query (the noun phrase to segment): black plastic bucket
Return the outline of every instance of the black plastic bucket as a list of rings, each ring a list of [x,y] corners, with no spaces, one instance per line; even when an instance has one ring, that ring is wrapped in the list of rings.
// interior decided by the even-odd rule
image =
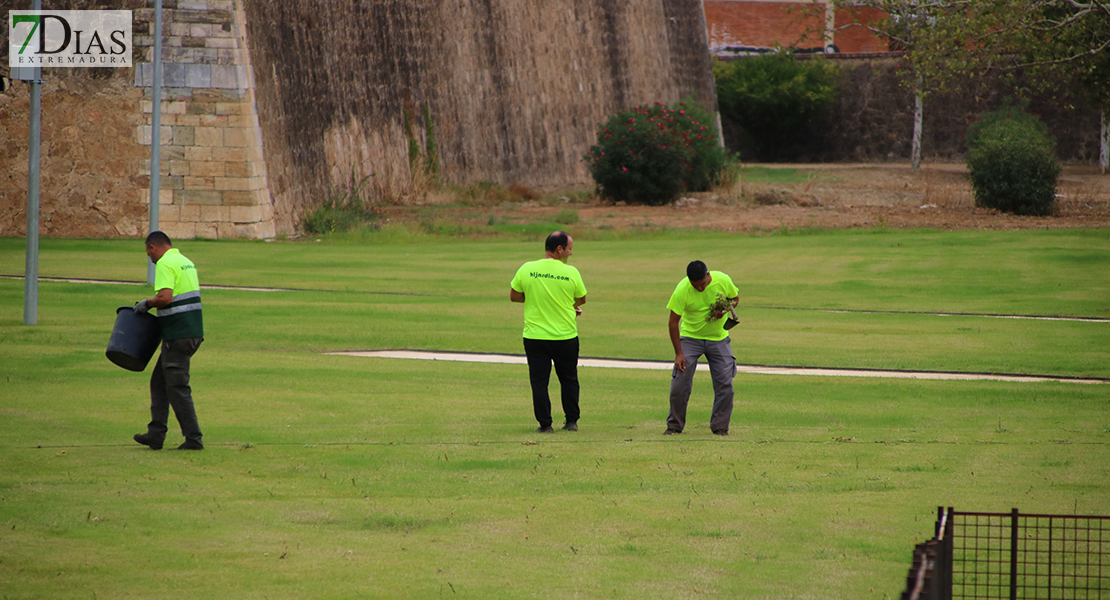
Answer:
[[[136,313],[132,307],[125,306],[117,309],[117,316],[106,352],[107,358],[116,365],[128,370],[138,372],[143,371],[158,348],[161,340],[160,326],[156,317],[147,313]]]

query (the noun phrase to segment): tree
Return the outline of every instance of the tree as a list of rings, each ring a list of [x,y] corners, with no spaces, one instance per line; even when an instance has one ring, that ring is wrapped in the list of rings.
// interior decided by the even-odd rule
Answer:
[[[818,128],[836,101],[838,71],[825,61],[817,60],[798,61],[789,51],[725,62],[717,61],[713,65],[719,104],[722,115],[743,127],[754,139],[760,160],[794,160],[800,147],[805,145],[813,129]]]
[[[1023,45],[1026,53],[1025,59],[1031,68],[1061,69],[1079,81],[1092,104],[1101,109],[1100,152],[1100,165],[1104,175],[1110,167],[1110,78],[1110,0],[1093,0],[1085,3],[1071,0],[1058,0],[1046,7],[1037,20],[1032,21],[1028,38]]]
[[[887,39],[891,49],[904,49],[910,68],[910,82],[913,87],[915,100],[914,123],[912,143],[912,164],[914,169],[920,168],[922,127],[925,101],[930,93],[943,91],[952,81],[971,68],[966,54],[961,51],[965,41],[975,30],[960,16],[968,2],[956,0],[835,0],[834,5],[838,8],[864,7],[878,10],[885,14],[886,18],[865,24],[851,23],[840,27],[865,27],[880,37]]]
[[[915,169],[920,166],[920,132],[924,102],[929,93],[942,91],[957,78],[974,77],[993,69],[1013,70],[1024,69],[1032,73],[1054,70],[1068,74],[1082,83],[1092,103],[1102,111],[1100,162],[1105,173],[1110,155],[1110,134],[1107,114],[1110,106],[1110,0],[943,0],[833,0],[836,7],[867,7],[883,11],[887,18],[866,25],[852,24],[844,27],[862,26],[889,40],[891,47],[904,49],[911,67],[916,101],[913,161]]]

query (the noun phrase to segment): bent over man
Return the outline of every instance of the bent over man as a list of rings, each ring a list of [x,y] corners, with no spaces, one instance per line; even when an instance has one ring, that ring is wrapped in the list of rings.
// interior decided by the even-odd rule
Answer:
[[[545,242],[545,258],[524,263],[518,270],[511,282],[510,301],[525,304],[524,315],[523,343],[527,358],[535,418],[539,424],[537,432],[546,433],[553,432],[551,406],[548,390],[551,368],[553,363],[560,384],[562,405],[565,416],[564,430],[576,431],[580,415],[577,370],[579,343],[576,320],[586,299],[586,289],[578,270],[566,263],[572,254],[573,241],[567,233],[556,231],[549,235]]]
[[[203,325],[200,289],[195,265],[172,246],[169,236],[160,231],[154,231],[146,238],[146,253],[155,266],[155,296],[138,302],[133,309],[137,312],[145,312],[155,307],[162,335],[161,352],[150,379],[151,419],[146,433],[134,435],[134,440],[155,450],[162,449],[168,429],[168,416],[171,406],[186,440],[176,449],[181,450],[203,450],[202,435],[194,408],[190,384],[190,360],[203,341]]]
[[[679,434],[685,429],[687,407],[698,360],[703,354],[709,364],[714,390],[714,397],[710,426],[715,435],[728,435],[734,397],[732,380],[737,370],[723,316],[738,303],[738,289],[727,275],[718,271],[709,271],[704,262],[695,260],[687,266],[687,277],[679,282],[667,305],[670,311],[669,332],[675,355],[670,392],[670,407],[665,434]],[[718,304],[718,297],[724,300]]]

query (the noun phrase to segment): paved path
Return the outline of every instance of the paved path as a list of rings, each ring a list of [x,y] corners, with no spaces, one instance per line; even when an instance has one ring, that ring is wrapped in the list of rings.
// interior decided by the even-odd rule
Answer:
[[[854,369],[838,369],[814,367],[795,367],[744,365],[738,366],[738,373],[785,375],[865,377],[944,380],[980,380],[1026,382],[1055,381],[1073,383],[1100,384],[1110,383],[1110,379],[1061,377],[1057,376],[921,371]],[[359,351],[333,352],[328,354],[360,357],[510,364],[526,364],[526,358],[521,355],[513,355],[399,350]],[[606,359],[594,358],[579,358],[579,366],[586,367],[662,370],[670,370],[674,364],[668,362]]]

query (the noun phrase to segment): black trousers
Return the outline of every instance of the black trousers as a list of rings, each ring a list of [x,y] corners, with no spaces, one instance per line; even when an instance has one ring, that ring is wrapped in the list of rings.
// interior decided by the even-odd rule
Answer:
[[[548,389],[552,364],[553,364],[561,387],[561,400],[567,423],[576,423],[580,417],[579,404],[579,384],[577,376],[577,366],[580,340],[576,337],[568,340],[540,340],[524,338],[523,342],[527,358],[535,417],[541,427],[552,425],[551,404]]]
[[[153,438],[164,440],[168,430],[168,419],[171,406],[184,436],[190,442],[202,445],[202,435],[196,415],[191,392],[189,371],[191,359],[204,338],[185,338],[174,340],[162,340],[161,353],[152,372],[150,383],[151,407],[151,421],[148,425],[148,434]]]

